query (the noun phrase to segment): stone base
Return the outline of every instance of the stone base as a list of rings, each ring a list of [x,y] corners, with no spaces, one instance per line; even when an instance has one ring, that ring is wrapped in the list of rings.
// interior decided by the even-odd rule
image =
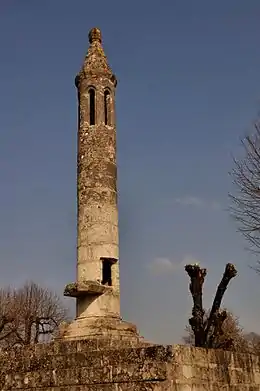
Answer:
[[[119,318],[92,317],[90,318],[77,318],[70,324],[67,327],[64,331],[62,338],[68,340],[91,339],[110,339],[129,341],[134,344],[137,344],[143,340],[138,334],[137,327],[133,324],[126,322]]]
[[[205,349],[188,346],[162,346],[158,345],[142,347],[125,347],[123,342],[109,346],[103,344],[103,340],[93,340],[65,341],[56,341],[52,343],[33,344],[0,352],[0,391],[128,391],[194,391],[211,390],[240,391],[260,391],[259,362],[259,356],[214,349]]]

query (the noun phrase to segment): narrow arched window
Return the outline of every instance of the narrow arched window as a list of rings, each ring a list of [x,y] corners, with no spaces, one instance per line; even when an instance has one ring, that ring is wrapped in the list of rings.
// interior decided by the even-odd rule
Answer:
[[[89,121],[90,125],[95,125],[95,90],[92,88],[90,88],[88,94],[89,92]]]
[[[111,125],[111,105],[110,92],[107,90],[105,90],[104,95],[104,111],[105,121],[105,125]]]

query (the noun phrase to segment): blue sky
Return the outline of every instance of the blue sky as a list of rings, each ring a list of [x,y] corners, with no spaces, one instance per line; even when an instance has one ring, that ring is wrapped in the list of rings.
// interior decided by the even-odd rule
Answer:
[[[260,101],[259,0],[228,0],[210,1],[206,0],[124,1],[117,0],[92,2],[81,0],[0,0],[0,44],[1,50],[0,73],[0,187],[0,283],[17,285],[29,278],[62,292],[65,284],[74,280],[76,260],[76,161],[77,105],[74,78],[81,65],[88,46],[88,30],[97,25],[103,32],[104,47],[110,63],[119,80],[117,91],[117,119],[120,216],[120,243],[122,310],[123,317],[137,324],[142,335],[151,340],[170,343],[179,341],[191,310],[191,301],[188,290],[188,280],[183,267],[185,263],[195,259],[208,268],[208,277],[205,284],[205,306],[209,305],[226,263],[232,260],[237,266],[239,275],[231,284],[224,303],[237,314],[246,330],[259,332],[260,310],[259,306],[260,278],[247,265],[255,260],[244,249],[245,245],[228,213],[228,193],[232,188],[229,172],[232,167],[231,153],[237,153],[240,139],[251,126],[259,111]]]

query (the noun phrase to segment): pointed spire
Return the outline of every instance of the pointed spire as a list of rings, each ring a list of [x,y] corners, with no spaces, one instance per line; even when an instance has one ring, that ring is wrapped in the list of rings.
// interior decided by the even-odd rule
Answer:
[[[116,85],[116,79],[108,63],[107,58],[104,52],[102,45],[102,37],[100,29],[96,28],[92,28],[90,31],[88,36],[90,45],[81,70],[78,75],[76,79],[76,85],[81,80],[87,77],[99,77],[97,76],[107,77],[113,81]]]

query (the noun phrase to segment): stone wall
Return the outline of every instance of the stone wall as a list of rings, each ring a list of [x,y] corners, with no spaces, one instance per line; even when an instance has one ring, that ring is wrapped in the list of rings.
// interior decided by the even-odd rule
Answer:
[[[215,390],[232,391],[255,391],[260,390],[260,359],[256,356],[234,354],[227,352],[213,350],[209,351],[181,346],[168,346],[154,345],[139,347],[123,346],[126,342],[83,340],[70,342],[55,342],[48,345],[40,344],[30,348],[14,350],[10,353],[1,353],[0,384],[2,390],[13,390],[72,391],[131,391],[147,390],[164,391],[211,391]]]

